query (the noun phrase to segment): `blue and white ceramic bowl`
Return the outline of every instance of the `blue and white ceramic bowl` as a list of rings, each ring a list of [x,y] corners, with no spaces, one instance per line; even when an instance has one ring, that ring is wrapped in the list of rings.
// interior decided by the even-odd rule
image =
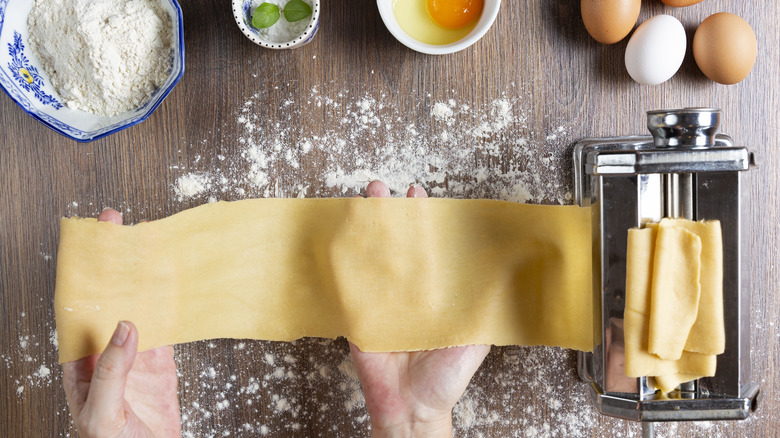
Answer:
[[[263,0],[232,0],[232,9],[235,20],[239,28],[244,35],[256,44],[269,49],[291,49],[305,45],[312,41],[319,28],[320,4],[320,0],[312,0],[312,15],[308,24],[302,33],[289,41],[277,42],[265,41],[258,30],[251,25],[252,18],[255,8],[263,2]]]
[[[179,81],[184,71],[184,47],[182,11],[176,0],[161,0],[161,4],[170,15],[173,28],[172,33],[173,62],[171,70],[165,83],[157,89],[150,99],[137,109],[111,117],[101,116],[78,110],[71,109],[64,105],[41,66],[40,62],[27,43],[28,33],[27,18],[35,0],[0,0],[0,86],[22,109],[48,127],[76,141],[87,142],[106,136],[139,123],[148,118]]]

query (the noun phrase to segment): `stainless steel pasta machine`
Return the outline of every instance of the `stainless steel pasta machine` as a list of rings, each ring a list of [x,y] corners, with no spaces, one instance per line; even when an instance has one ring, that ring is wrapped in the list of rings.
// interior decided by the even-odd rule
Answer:
[[[578,204],[592,209],[594,320],[594,352],[578,353],[578,372],[581,379],[589,383],[592,401],[602,414],[642,422],[645,436],[653,436],[652,422],[743,419],[756,409],[759,397],[759,386],[750,380],[750,308],[751,294],[749,286],[750,261],[745,250],[749,209],[743,189],[746,172],[754,164],[754,156],[746,147],[734,146],[730,137],[718,133],[720,110],[705,108],[648,111],[648,127],[652,135],[581,140],[574,147],[575,196]],[[724,319],[726,330],[726,350],[717,359],[716,376],[683,384],[666,397],[653,388],[646,377],[628,378],[623,369],[623,320],[625,288],[627,229],[649,222],[656,222],[664,217],[681,217],[694,220],[717,219],[721,221],[724,253]]]

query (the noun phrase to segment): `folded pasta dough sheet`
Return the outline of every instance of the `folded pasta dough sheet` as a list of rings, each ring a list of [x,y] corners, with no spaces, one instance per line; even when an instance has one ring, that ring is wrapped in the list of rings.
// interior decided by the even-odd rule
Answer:
[[[133,320],[140,332],[140,349],[212,338],[245,338],[286,341],[309,336],[331,338],[345,336],[365,351],[421,350],[469,344],[522,345],[550,345],[583,350],[592,350],[591,234],[590,211],[576,206],[541,206],[486,200],[415,199],[262,199],[208,204],[156,221],[129,226],[76,218],[62,219],[55,298],[60,362],[72,361],[103,350],[118,320]]]
[[[701,240],[699,236],[680,227],[659,226],[657,230],[652,275],[652,288],[649,326],[648,349],[650,353],[667,360],[678,360],[681,356],[699,312],[699,303],[701,295],[700,275],[701,271]],[[710,309],[701,309],[706,312]]]
[[[681,383],[702,377],[713,376],[716,370],[716,355],[722,353],[725,347],[722,294],[722,241],[719,221],[694,222],[682,219],[664,219],[658,224],[649,224],[646,228],[628,230],[626,288],[625,331],[626,352],[625,371],[628,377],[653,376],[658,389],[668,393]],[[658,356],[659,351],[668,353],[674,351],[675,355]]]

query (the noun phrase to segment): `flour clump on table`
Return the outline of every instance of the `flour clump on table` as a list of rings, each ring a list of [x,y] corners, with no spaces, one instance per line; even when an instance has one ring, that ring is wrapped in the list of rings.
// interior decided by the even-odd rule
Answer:
[[[134,109],[147,101],[155,90],[165,81],[172,65],[171,33],[171,19],[158,0],[37,0],[28,18],[31,47],[40,60],[53,85],[68,107],[110,117]]]

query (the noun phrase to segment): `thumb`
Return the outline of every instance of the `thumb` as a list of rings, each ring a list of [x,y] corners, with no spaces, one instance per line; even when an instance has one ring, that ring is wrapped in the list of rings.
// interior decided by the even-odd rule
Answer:
[[[138,331],[130,321],[120,321],[117,326],[108,345],[98,360],[93,374],[87,399],[84,410],[89,412],[89,422],[101,429],[105,427],[114,428],[123,426],[125,422],[124,401],[125,388],[128,374],[133,366],[137,350],[138,338]]]

